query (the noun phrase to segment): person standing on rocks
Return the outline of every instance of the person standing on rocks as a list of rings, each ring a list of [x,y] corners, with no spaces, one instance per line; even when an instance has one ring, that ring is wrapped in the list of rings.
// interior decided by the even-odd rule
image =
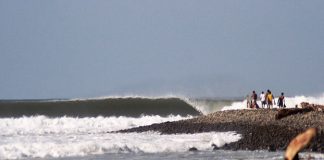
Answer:
[[[262,108],[264,108],[266,104],[266,96],[262,90],[262,93],[260,95],[260,99]]]
[[[257,101],[257,95],[255,91],[253,91],[251,96],[252,102],[251,106],[253,106],[250,108],[258,108]]]
[[[251,100],[249,95],[246,96],[247,104],[247,108],[250,108],[251,106]]]
[[[278,104],[279,108],[285,108],[285,101],[284,97],[285,99],[284,94],[282,91],[280,98],[279,96],[278,100]]]
[[[268,110],[270,107],[272,110],[273,106],[273,102],[272,102],[273,100],[275,105],[275,103],[274,96],[272,94],[270,90],[267,91],[267,97],[266,95],[267,101],[267,106]]]
[[[269,90],[267,90],[267,92],[265,94],[265,102],[268,107],[268,98]]]

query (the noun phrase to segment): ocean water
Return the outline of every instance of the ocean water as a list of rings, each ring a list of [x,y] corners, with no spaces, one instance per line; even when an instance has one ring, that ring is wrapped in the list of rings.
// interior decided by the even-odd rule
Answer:
[[[176,152],[172,153],[168,152],[162,153],[125,153],[121,154],[117,153],[110,153],[97,155],[93,155],[81,157],[77,157],[55,158],[47,158],[50,160],[86,160],[90,159],[97,160],[110,160],[108,159],[117,160],[121,160],[125,159],[134,160],[141,160],[145,159],[154,160],[189,160],[187,159],[196,160],[235,160],[261,160],[259,159],[266,160],[282,160],[285,158],[283,157],[284,153],[282,152],[278,152],[256,151],[229,151],[219,150],[217,151],[210,151],[188,152]],[[314,160],[323,160],[324,156],[322,154],[310,153],[300,153],[300,158],[306,159],[310,157]]]
[[[243,137],[234,131],[228,132],[210,132],[195,134],[182,134],[162,135],[156,132],[132,133],[114,133],[113,131],[157,123],[186,119],[220,110],[237,109],[241,109],[245,108],[245,102],[241,100],[197,99],[191,99],[183,97],[147,97],[131,96],[127,97],[107,97],[87,99],[57,100],[0,100],[0,159],[64,159],[68,160],[77,159],[92,159],[96,160],[105,159],[282,159],[284,153],[280,152],[254,151],[225,151],[221,150],[213,151],[212,143],[220,147],[228,143],[236,142]],[[307,101],[313,103],[324,104],[324,96],[314,97],[297,96],[287,98],[286,103],[288,107],[293,107],[302,101]],[[324,159],[323,154],[303,153],[302,156],[307,157],[309,154],[318,159]],[[197,148],[198,152],[190,152],[189,149],[193,147]]]

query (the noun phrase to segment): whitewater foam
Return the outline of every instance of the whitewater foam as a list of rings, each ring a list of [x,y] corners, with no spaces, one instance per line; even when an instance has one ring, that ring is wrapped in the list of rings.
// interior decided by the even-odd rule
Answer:
[[[212,132],[206,133],[190,134],[161,135],[158,133],[147,132],[145,133],[129,133],[125,134],[117,133],[88,134],[76,135],[59,135],[27,136],[29,137],[21,136],[14,137],[14,140],[7,142],[0,141],[0,159],[18,159],[27,157],[32,158],[60,157],[83,156],[95,154],[114,153],[144,152],[147,153],[176,152],[186,152],[190,147],[195,147],[199,150],[212,150],[211,144],[215,144],[220,147],[227,143],[238,141],[242,137],[234,132],[228,132],[218,133]]]
[[[102,116],[97,117],[75,118],[69,117],[49,118],[45,116],[22,117],[18,118],[0,118],[0,136],[21,135],[32,135],[55,134],[79,134],[88,133],[86,134],[102,133],[135,127],[156,123],[160,123],[168,121],[175,121],[185,119],[192,118],[192,116],[188,116],[184,117],[178,115],[176,116],[171,115],[167,117],[162,117],[157,115],[155,116],[143,116],[139,118],[127,117],[100,117]]]
[[[211,150],[211,144],[213,143],[219,146],[236,141],[240,139],[240,135],[233,132],[221,133],[209,132],[211,133],[189,134],[161,135],[155,132],[137,133],[114,133],[108,132],[123,129],[168,121],[174,121],[191,118],[192,116],[183,117],[171,115],[167,117],[153,116],[143,116],[139,118],[125,117],[91,117],[79,118],[67,117],[51,118],[44,116],[38,116],[14,118],[0,118],[0,159],[42,158],[59,157],[63,157],[86,156],[95,154],[114,153],[127,153],[132,152],[136,153],[141,152],[149,153],[166,152],[185,152],[191,147],[195,147],[201,150]]]

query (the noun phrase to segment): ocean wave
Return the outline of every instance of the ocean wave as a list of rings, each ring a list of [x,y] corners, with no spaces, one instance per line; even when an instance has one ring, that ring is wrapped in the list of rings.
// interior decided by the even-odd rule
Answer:
[[[236,101],[233,99],[225,99],[217,98],[219,99],[209,98],[190,98],[186,96],[181,95],[169,94],[157,96],[141,95],[131,94],[126,95],[104,96],[99,97],[89,98],[77,98],[67,100],[69,101],[82,101],[95,100],[116,99],[133,99],[131,98],[140,99],[149,99],[153,100],[162,99],[180,99],[180,100],[185,102],[190,105],[196,110],[205,115],[216,111],[220,111],[224,106],[227,106],[231,104]]]
[[[186,152],[190,147],[195,147],[199,150],[212,150],[211,144],[215,144],[219,147],[227,143],[238,141],[242,136],[233,132],[224,132],[218,133],[214,132],[194,134],[161,135],[158,133],[146,132],[148,133],[129,133],[125,134],[115,133],[109,133],[89,135],[81,134],[83,135],[75,135],[71,136],[67,135],[52,136],[22,137],[18,137],[8,142],[0,142],[0,159],[10,159],[33,158],[67,157],[109,153],[127,153],[132,152],[136,153],[141,152],[150,153],[173,152]]]
[[[108,98],[107,97],[103,98],[86,99],[58,100],[18,100],[0,101],[0,117],[18,117],[27,116],[44,115],[50,117],[61,117],[65,116],[74,117],[93,117],[102,116],[107,117],[112,116],[116,116],[139,117],[143,115],[156,115],[163,116],[174,115],[178,115],[185,116],[190,115],[194,116],[202,113],[194,107],[187,102],[189,101],[176,97],[150,98],[144,97],[112,97]]]
[[[0,118],[0,136],[27,135],[33,135],[62,134],[90,134],[105,133],[111,131],[115,131],[135,127],[153,124],[154,123],[160,123],[168,121],[175,121],[179,120],[192,118],[192,116],[185,116],[175,115],[177,116],[171,115],[166,117],[156,116],[142,116],[138,118],[121,116],[119,117],[101,117],[103,116],[95,117],[89,117],[81,118],[67,117],[51,118],[44,116],[21,117],[19,118]]]

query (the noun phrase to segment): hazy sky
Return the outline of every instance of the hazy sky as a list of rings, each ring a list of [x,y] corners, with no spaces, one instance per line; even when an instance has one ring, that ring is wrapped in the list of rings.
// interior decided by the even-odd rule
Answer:
[[[324,93],[324,0],[303,1],[295,0],[274,0],[270,1],[262,0],[225,0],[221,1],[207,0],[162,0],[158,1],[150,0],[104,0],[100,1],[78,0],[67,0],[47,1],[43,0],[23,1],[0,0],[0,99],[15,98],[68,98],[134,94],[151,95],[177,94],[202,97],[221,97],[242,96],[254,89],[258,91],[270,88],[275,94],[283,91],[289,95],[312,94]]]

